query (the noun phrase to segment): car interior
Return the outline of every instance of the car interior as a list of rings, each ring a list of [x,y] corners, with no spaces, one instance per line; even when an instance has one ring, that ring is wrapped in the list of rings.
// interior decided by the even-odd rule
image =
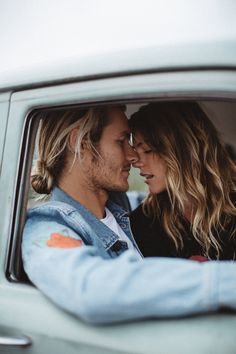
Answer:
[[[29,123],[26,127],[25,138],[27,143],[24,144],[24,139],[22,145],[21,158],[27,162],[22,169],[21,175],[19,181],[19,185],[23,177],[26,188],[18,193],[25,193],[25,209],[21,216],[19,225],[14,225],[12,231],[12,242],[9,247],[9,261],[7,267],[7,274],[9,279],[13,281],[30,283],[23,269],[21,257],[21,238],[27,209],[44,201],[30,188],[30,173],[33,167],[35,158],[37,157],[37,133],[39,122],[36,113],[38,112],[32,112]],[[202,100],[198,102],[217,128],[223,141],[232,157],[235,158],[236,146],[235,136],[236,130],[236,102],[223,100]],[[125,209],[129,211],[137,207],[144,198],[147,193],[147,189],[144,184],[136,168],[132,168],[129,180],[130,188],[127,193],[111,193],[111,198]],[[143,105],[151,101],[140,102],[121,102],[126,104],[126,114],[128,118]],[[19,212],[16,207],[15,216]]]

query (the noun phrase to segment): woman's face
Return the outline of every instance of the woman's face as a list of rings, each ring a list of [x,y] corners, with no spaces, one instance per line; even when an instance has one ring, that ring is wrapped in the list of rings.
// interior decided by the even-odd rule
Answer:
[[[132,165],[140,169],[140,175],[145,178],[144,182],[148,185],[150,193],[158,194],[166,190],[166,164],[164,160],[155,152],[152,149],[144,140],[143,136],[138,132],[134,134],[134,147],[137,153],[139,158],[137,162]]]

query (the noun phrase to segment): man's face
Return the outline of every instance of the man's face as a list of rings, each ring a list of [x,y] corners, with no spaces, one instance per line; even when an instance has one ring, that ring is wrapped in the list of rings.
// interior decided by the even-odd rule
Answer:
[[[99,189],[109,191],[128,191],[128,179],[131,163],[136,159],[136,155],[129,143],[129,137],[130,133],[126,116],[120,109],[110,109],[109,113],[110,123],[104,129],[97,149],[102,158],[90,159],[89,167],[87,171],[87,176],[90,187],[99,190]]]

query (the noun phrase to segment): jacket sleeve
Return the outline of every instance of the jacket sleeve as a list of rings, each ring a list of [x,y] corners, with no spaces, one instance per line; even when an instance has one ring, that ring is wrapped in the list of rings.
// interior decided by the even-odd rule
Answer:
[[[216,310],[222,306],[236,309],[236,262],[210,262],[200,263],[187,260],[164,258],[148,258],[140,260],[132,250],[127,251],[116,259],[104,259],[99,256],[98,251],[94,246],[84,245],[81,239],[74,231],[55,222],[47,222],[47,229],[44,222],[34,223],[33,231],[29,221],[25,228],[22,249],[25,270],[33,283],[49,298],[55,303],[64,309],[91,323],[108,323],[127,320],[155,317],[178,316]]]

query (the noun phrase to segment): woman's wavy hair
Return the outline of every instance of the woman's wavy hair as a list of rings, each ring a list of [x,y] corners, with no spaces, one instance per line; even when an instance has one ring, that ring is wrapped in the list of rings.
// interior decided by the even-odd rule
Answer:
[[[225,230],[232,217],[236,215],[236,209],[232,200],[232,194],[236,189],[236,165],[221,142],[215,127],[198,104],[194,102],[183,102],[166,102],[152,103],[142,107],[130,117],[130,125],[133,133],[140,132],[146,143],[166,162],[166,186],[168,195],[167,202],[161,195],[149,194],[143,204],[144,214],[160,218],[165,230],[175,244],[176,249],[183,248],[183,239],[182,235],[184,231],[183,217],[186,204],[191,200],[192,208],[191,225],[193,236],[203,249],[204,255],[210,257],[209,252],[212,247],[216,250],[217,258],[221,249],[219,234],[221,230]],[[230,230],[232,238],[236,230]]]
[[[38,158],[34,167],[31,179],[31,184],[34,190],[40,194],[50,194],[54,186],[57,185],[60,178],[66,165],[68,148],[70,151],[69,140],[70,134],[74,127],[78,129],[76,148],[74,154],[75,158],[81,159],[81,147],[83,142],[86,141],[86,146],[88,147],[95,158],[101,158],[97,148],[104,128],[108,125],[110,120],[109,115],[109,109],[113,108],[125,111],[125,106],[103,106],[93,107],[86,109],[70,108],[50,110],[38,113],[40,120],[38,136]]]

